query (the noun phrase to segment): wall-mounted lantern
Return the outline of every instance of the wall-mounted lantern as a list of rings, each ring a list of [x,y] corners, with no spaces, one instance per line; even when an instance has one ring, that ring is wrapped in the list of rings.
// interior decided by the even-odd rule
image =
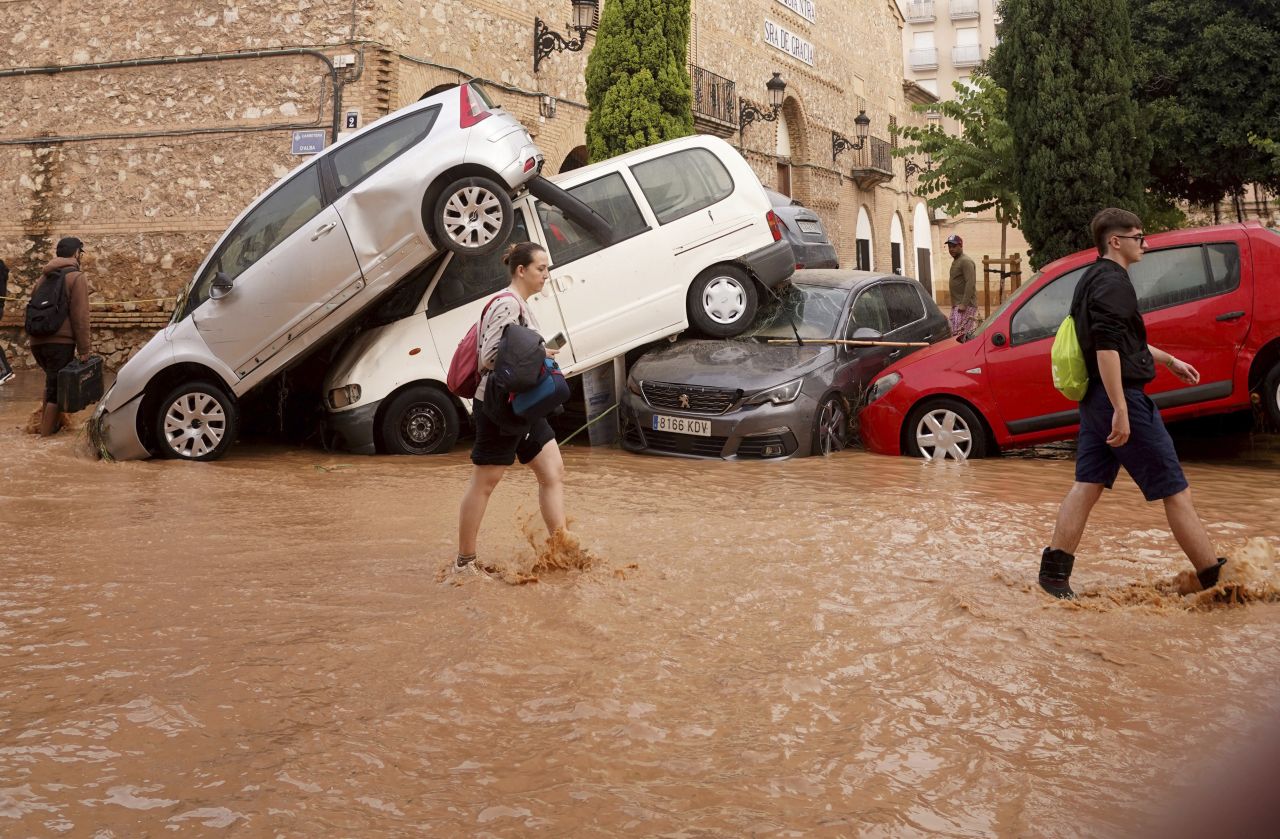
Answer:
[[[772,72],[772,78],[765,84],[769,98],[769,111],[762,111],[749,101],[745,99],[740,99],[739,124],[739,144],[741,147],[743,136],[743,131],[746,126],[755,121],[775,121],[784,101],[785,95],[786,83],[781,77],[781,72]]]
[[[566,51],[576,52],[584,49],[587,34],[594,22],[597,9],[597,0],[572,0],[572,23],[566,27],[577,33],[576,39],[571,33],[568,38],[549,28],[539,17],[535,17],[533,54],[534,62],[534,72],[538,72],[542,60],[555,52]]]
[[[854,119],[856,131],[857,141],[853,142],[837,132],[832,131],[832,158],[834,163],[840,153],[846,150],[858,150],[863,148],[869,135],[870,118],[866,114],[865,110],[861,110],[859,115]]]
[[[539,112],[541,116],[547,119],[553,119],[556,115],[558,100],[554,97],[548,94],[541,94],[539,102]]]

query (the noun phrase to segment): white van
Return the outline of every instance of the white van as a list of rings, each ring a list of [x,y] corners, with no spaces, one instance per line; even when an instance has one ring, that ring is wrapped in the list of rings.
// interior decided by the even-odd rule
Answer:
[[[643,344],[679,333],[692,324],[703,334],[723,338],[741,333],[753,320],[760,294],[788,279],[796,262],[759,181],[745,160],[726,142],[710,136],[691,136],[656,145],[551,178],[530,183],[530,193],[517,201],[511,242],[536,241],[546,248],[552,259],[551,280],[529,302],[547,337],[563,332],[567,340],[557,358],[567,374],[582,372]],[[444,384],[449,363],[460,339],[478,319],[485,301],[509,282],[498,254],[478,258],[443,254],[422,266],[374,315],[374,323],[340,354],[323,387],[330,421],[352,451],[427,454],[448,451],[456,441],[467,406],[449,394]],[[590,233],[580,213],[563,211],[576,198],[605,220]]]

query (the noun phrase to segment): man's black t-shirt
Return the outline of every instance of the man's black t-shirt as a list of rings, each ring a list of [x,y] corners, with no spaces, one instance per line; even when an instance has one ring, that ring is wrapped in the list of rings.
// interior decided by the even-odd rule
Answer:
[[[1100,350],[1115,350],[1119,353],[1123,385],[1141,387],[1155,378],[1155,363],[1147,345],[1147,335],[1135,291],[1127,271],[1117,263],[1107,258],[1099,258],[1086,272],[1078,285],[1071,307],[1090,380],[1101,382],[1095,353]]]

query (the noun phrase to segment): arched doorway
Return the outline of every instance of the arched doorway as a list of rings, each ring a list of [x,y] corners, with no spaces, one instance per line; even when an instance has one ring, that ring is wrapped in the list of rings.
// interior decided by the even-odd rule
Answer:
[[[929,293],[933,296],[931,230],[928,210],[925,202],[921,202],[916,205],[913,215],[913,244],[915,249],[917,266],[916,270],[917,278]]]
[[[895,211],[891,220],[890,242],[891,250],[891,270],[893,274],[904,275],[904,234],[900,215]]]
[[[575,148],[568,153],[558,170],[558,173],[568,172],[582,167],[586,165],[588,161],[588,154],[586,146],[582,145]]]
[[[874,254],[873,231],[866,205],[860,207],[855,233],[856,239],[856,269],[869,271],[874,270],[873,252]]]

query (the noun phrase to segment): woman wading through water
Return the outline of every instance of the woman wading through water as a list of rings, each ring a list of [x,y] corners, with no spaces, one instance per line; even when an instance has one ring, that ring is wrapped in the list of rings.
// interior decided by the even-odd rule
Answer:
[[[529,297],[541,291],[549,277],[549,255],[538,244],[526,242],[510,246],[502,259],[510,271],[511,285],[489,301],[479,323],[478,336],[480,379],[473,405],[475,436],[471,457],[474,467],[471,481],[462,499],[459,514],[459,547],[453,570],[458,573],[485,574],[476,560],[477,538],[489,499],[507,469],[517,458],[533,470],[539,484],[539,506],[549,534],[553,536],[563,530],[567,537],[563,487],[564,465],[553,430],[545,418],[532,420],[525,430],[512,434],[495,420],[483,401],[504,329],[515,322],[540,332],[539,325],[526,303]],[[553,357],[556,351],[548,348],[546,356]]]

